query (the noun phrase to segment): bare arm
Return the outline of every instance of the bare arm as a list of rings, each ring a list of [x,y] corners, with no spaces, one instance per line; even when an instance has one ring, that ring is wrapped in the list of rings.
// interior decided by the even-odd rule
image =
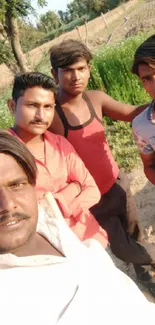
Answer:
[[[145,174],[148,179],[151,183],[155,185],[155,152],[151,153],[153,154],[147,154],[149,155],[143,154],[141,152],[141,158],[143,163],[144,169]]]
[[[94,91],[94,95],[100,103],[101,108],[102,106],[102,111],[103,115],[105,115],[111,118],[111,119],[125,121],[130,122],[145,109],[148,105],[148,104],[143,105],[139,106],[135,106],[128,104],[122,103],[113,99],[113,98],[109,96],[105,93],[100,91],[98,91],[96,95]]]

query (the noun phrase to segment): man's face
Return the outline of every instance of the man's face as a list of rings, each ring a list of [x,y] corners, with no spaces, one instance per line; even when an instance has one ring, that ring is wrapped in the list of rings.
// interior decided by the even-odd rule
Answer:
[[[16,104],[11,99],[10,103],[8,102],[10,109],[14,112],[15,122],[16,127],[22,129],[27,132],[33,135],[40,135],[44,133],[51,124],[53,120],[54,115],[55,103],[54,93],[52,91],[43,89],[43,88],[37,86],[37,87],[28,88],[25,92],[23,96],[19,97]],[[11,106],[14,105],[14,107]]]
[[[154,99],[155,99],[155,66],[154,68],[149,66],[148,64],[139,64],[138,69],[139,77],[141,80],[144,88],[150,96]]]
[[[56,78],[58,82],[61,89],[65,90],[65,92],[74,96],[75,96],[83,92],[87,86],[90,75],[90,67],[85,59],[80,59],[75,63],[64,68],[58,68],[58,71],[56,75]]]
[[[30,184],[29,184],[27,176],[24,171],[17,163],[15,159],[11,156],[0,153],[0,253],[15,252],[19,248],[26,244],[33,236],[35,234],[38,216],[38,212],[36,195],[35,188]]]

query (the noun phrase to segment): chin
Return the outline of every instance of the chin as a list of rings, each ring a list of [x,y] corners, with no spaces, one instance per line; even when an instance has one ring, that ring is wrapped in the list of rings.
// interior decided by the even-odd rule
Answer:
[[[36,130],[31,130],[31,134],[35,136],[44,134],[47,129],[34,129]]]
[[[70,94],[74,96],[76,96],[84,92],[84,89],[79,89],[81,88],[77,89],[72,89],[72,91],[70,91]]]

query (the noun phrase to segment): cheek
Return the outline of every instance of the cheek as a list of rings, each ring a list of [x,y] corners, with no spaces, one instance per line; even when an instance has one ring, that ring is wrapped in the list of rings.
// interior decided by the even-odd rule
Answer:
[[[31,187],[28,191],[26,191],[19,197],[18,198],[18,204],[22,209],[25,213],[31,216],[32,215],[36,215],[37,217],[38,211],[38,207],[36,193],[35,188]],[[31,202],[31,204],[27,204],[27,202]]]
[[[143,86],[146,91],[146,93],[147,91],[149,95],[153,95],[151,94],[155,91],[155,87],[152,87],[154,86],[149,83],[145,83],[144,85],[143,83]]]
[[[70,81],[71,77],[69,74],[65,75],[66,74],[62,74],[59,78],[59,84],[65,86],[66,86],[69,81]]]
[[[24,122],[24,123],[32,118],[33,114],[29,111],[28,113],[28,111],[23,109],[24,110],[18,110],[15,115],[15,117],[16,121],[20,122]]]
[[[53,121],[54,115],[54,111],[50,112],[46,112],[46,119],[45,117],[46,122],[51,123]]]

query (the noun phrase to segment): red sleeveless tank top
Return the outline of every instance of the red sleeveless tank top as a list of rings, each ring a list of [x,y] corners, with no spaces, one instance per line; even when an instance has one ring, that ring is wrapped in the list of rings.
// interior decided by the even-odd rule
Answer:
[[[105,136],[104,127],[102,121],[98,117],[91,102],[89,98],[84,93],[83,98],[87,103],[90,113],[91,117],[88,121],[81,125],[75,126],[71,126],[68,121],[61,107],[57,103],[56,108],[57,112],[64,126],[65,132],[65,136],[69,142],[73,145],[75,149],[85,164],[87,168],[95,180],[102,194],[106,193],[112,186],[115,182],[118,176],[119,170],[118,166],[113,157]]]

